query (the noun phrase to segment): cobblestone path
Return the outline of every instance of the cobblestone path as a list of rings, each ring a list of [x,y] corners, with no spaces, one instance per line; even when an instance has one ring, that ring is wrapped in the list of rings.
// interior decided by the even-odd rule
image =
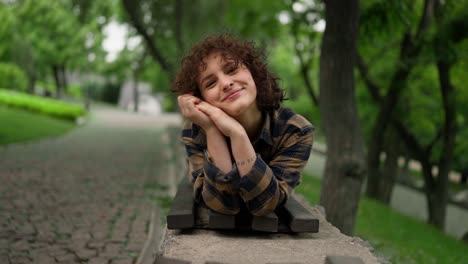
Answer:
[[[15,144],[0,148],[0,263],[138,263],[150,238],[152,225],[163,217],[159,212],[157,204],[147,193],[164,190],[164,186],[168,184],[167,163],[167,137],[165,128],[169,123],[177,124],[181,120],[176,116],[165,116],[151,117],[132,114],[102,107],[94,110],[90,121],[83,126],[61,137],[23,144]]]

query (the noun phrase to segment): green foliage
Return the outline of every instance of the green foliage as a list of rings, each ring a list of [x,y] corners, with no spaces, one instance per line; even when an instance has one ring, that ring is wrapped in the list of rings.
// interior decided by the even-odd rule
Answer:
[[[102,101],[116,105],[118,102],[120,91],[121,84],[116,82],[107,81],[102,88],[101,94],[101,98],[100,98]]]
[[[2,23],[0,23],[0,39],[2,40],[0,43],[0,61],[3,61],[9,57],[7,53],[13,48],[11,44],[12,38],[11,40],[12,33],[14,29],[13,25],[15,20],[13,12],[9,6],[0,2],[0,16],[2,19]]]
[[[383,204],[362,196],[357,218],[355,235],[359,236],[370,242],[377,252],[393,263],[462,263],[466,258],[466,254],[467,246],[462,242],[450,237],[433,227],[412,218],[403,215]],[[301,183],[296,189],[297,192],[305,196],[310,203],[318,203],[321,181],[315,177],[303,174]]]
[[[0,145],[4,145],[13,143],[22,142],[41,139],[42,138],[62,135],[70,130],[74,127],[73,123],[68,121],[55,118],[36,113],[15,108],[10,108],[2,106],[0,102],[0,118],[1,122],[0,131]]]
[[[384,255],[393,263],[462,263],[466,258],[466,254],[467,246],[432,226],[401,214],[374,200],[363,198],[359,210],[356,227],[356,233],[370,242],[378,252]]]
[[[118,101],[120,93],[120,88],[122,84],[115,80],[108,79],[106,80],[92,80],[94,81],[89,80],[85,83],[83,85],[84,92],[88,94],[89,98],[99,101],[101,101],[116,105]]]
[[[320,115],[319,108],[314,105],[311,99],[307,96],[302,96],[294,100],[287,100],[284,102],[284,106],[290,108],[307,119],[313,124],[317,127],[321,127],[321,120]]]
[[[8,91],[9,90],[0,89],[0,105],[23,109],[38,113],[72,121],[85,114],[83,107],[67,103],[57,100],[46,98],[20,93]]]
[[[231,30],[240,35],[249,39],[254,39],[259,40],[262,44],[277,37],[279,32],[282,30],[277,16],[280,11],[286,9],[286,7],[283,1],[260,1],[240,0],[238,1],[230,1],[226,8],[227,12],[224,18],[224,24],[229,26]]]
[[[436,67],[432,64],[426,65],[428,66],[422,65],[414,68],[409,77],[408,81],[409,85],[402,99],[402,104],[399,105],[398,114],[409,129],[418,136],[419,140],[422,144],[426,145],[433,141],[439,131],[443,127],[444,115],[438,81],[438,76]]]
[[[461,43],[460,42],[458,51],[464,50],[466,54],[464,58],[454,65],[452,72],[452,77],[457,96],[456,98],[457,124],[457,135],[455,145],[455,150],[453,162],[453,167],[460,172],[468,172],[468,160],[465,156],[468,151],[468,87],[466,84],[466,74],[468,71],[468,39]]]
[[[5,63],[0,63],[0,87],[15,90],[19,90],[23,91],[26,90],[27,86],[27,77],[23,70],[17,66],[13,64]]]
[[[306,92],[302,78],[299,73],[299,66],[297,60],[297,58],[294,53],[293,44],[290,40],[290,38],[285,38],[272,48],[269,54],[269,63],[271,70],[280,80],[279,82],[281,87],[284,89],[289,99],[294,100],[300,97],[307,96]],[[311,77],[318,72],[318,67],[316,68],[311,68],[310,73]],[[315,80],[312,77],[311,80]],[[319,88],[316,85],[315,88]]]
[[[75,98],[80,99],[83,97],[83,93],[82,89],[80,85],[76,83],[71,83],[73,84],[69,84],[67,90],[68,95],[69,95]]]
[[[166,95],[166,96],[163,97],[163,111],[166,112],[174,112],[176,109],[176,105],[175,107],[174,101],[171,97]]]

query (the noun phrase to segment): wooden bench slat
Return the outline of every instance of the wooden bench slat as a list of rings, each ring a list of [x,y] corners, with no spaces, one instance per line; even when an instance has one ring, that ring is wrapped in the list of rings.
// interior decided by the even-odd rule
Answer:
[[[278,218],[276,214],[274,213],[270,213],[270,214],[263,216],[254,216],[252,222],[252,229],[257,231],[270,232],[277,232],[278,230]]]
[[[195,206],[200,210],[193,200],[193,189],[192,185],[187,178],[184,178],[179,185],[178,191],[174,199],[167,217],[167,229],[190,229],[195,228],[228,229],[251,230],[266,232],[318,232],[319,228],[319,222],[294,196],[290,196],[285,205],[269,215],[259,217],[249,214],[227,215],[221,214],[206,208],[206,221],[202,223],[195,223],[197,212],[195,212]]]
[[[212,210],[209,210],[208,216],[209,218],[208,222],[209,222],[208,226],[209,228],[218,229],[234,229],[236,228],[235,215],[227,215],[218,213]]]
[[[278,210],[277,214],[288,223],[289,227],[292,232],[312,232],[317,233],[319,229],[319,221],[301,204],[297,201],[295,197],[291,195],[288,199],[283,207]]]
[[[364,264],[364,263],[361,258],[357,257],[347,256],[327,256],[325,260],[325,264]]]
[[[167,216],[167,229],[186,229],[193,228],[195,223],[193,191],[192,185],[186,177],[184,177],[179,185],[178,190],[174,198],[169,212]]]

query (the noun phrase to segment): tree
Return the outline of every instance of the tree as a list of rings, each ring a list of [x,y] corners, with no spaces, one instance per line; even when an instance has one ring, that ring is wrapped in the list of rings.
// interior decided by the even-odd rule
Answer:
[[[322,18],[323,6],[315,3],[316,2],[303,2],[295,0],[290,2],[289,7],[289,13],[291,17],[290,34],[292,35],[294,42],[294,50],[299,62],[299,67],[300,75],[304,83],[304,85],[309,96],[313,103],[318,107],[319,103],[319,97],[314,87],[311,75],[313,64],[316,59],[318,51],[318,40],[321,35],[314,27]],[[299,6],[300,10],[295,10],[294,6]]]
[[[418,28],[414,34],[410,24],[403,33],[400,45],[399,61],[395,64],[396,67],[390,81],[389,87],[385,96],[380,97],[379,87],[375,82],[371,81],[368,75],[368,67],[359,55],[358,64],[361,75],[374,99],[379,102],[379,110],[374,125],[369,143],[367,156],[368,162],[368,179],[366,193],[368,196],[382,201],[386,201],[387,197],[382,197],[381,194],[390,193],[384,189],[389,187],[383,183],[387,181],[381,181],[381,176],[380,159],[384,144],[385,135],[389,124],[388,119],[392,117],[399,100],[402,92],[407,83],[408,77],[417,60],[416,59],[421,50],[423,34],[428,28],[433,16],[433,11],[435,2],[432,0],[426,0],[419,24]]]
[[[369,176],[367,194],[372,197],[388,203],[395,175],[383,174],[381,165],[380,157],[385,145],[395,145],[398,140],[394,133],[403,141],[413,157],[421,163],[425,184],[424,189],[428,200],[429,223],[440,228],[444,228],[445,211],[448,195],[448,174],[450,170],[454,147],[456,129],[454,88],[451,81],[450,69],[455,62],[452,49],[453,32],[462,32],[466,31],[461,21],[467,20],[464,15],[460,18],[446,14],[444,20],[442,14],[449,12],[451,5],[447,3],[443,4],[438,1],[424,1],[424,6],[416,35],[412,36],[410,26],[406,29],[400,45],[400,56],[392,77],[385,98],[380,94],[383,90],[379,84],[370,78],[367,64],[360,58],[358,66],[362,77],[367,86],[372,97],[379,107],[379,113],[372,132],[368,154]],[[419,89],[424,91],[412,96],[410,104],[405,107],[406,114],[397,116],[396,111],[402,113],[401,104],[401,99],[416,87],[416,80],[428,80],[434,78]],[[420,114],[412,122],[407,120],[418,112],[411,109],[415,102],[419,102],[424,107]],[[441,104],[433,92],[427,92],[438,79],[439,82]],[[397,166],[396,159],[398,155],[398,150],[394,153],[387,151],[386,162],[392,157],[393,168]],[[424,130],[416,129],[415,123],[420,125],[429,124],[433,131],[427,135]],[[427,117],[428,109],[431,105],[436,107],[430,112],[441,113],[440,118],[437,114]],[[428,63],[436,66],[436,74],[432,75]],[[437,174],[433,176],[433,167],[437,164],[439,169]],[[434,17],[437,17],[437,24],[432,23]],[[391,134],[392,141],[387,140]],[[430,104],[424,103],[425,99]],[[432,50],[432,56],[428,51]],[[459,33],[455,36],[460,37]]]
[[[358,116],[355,98],[353,69],[356,53],[356,46],[359,24],[359,0],[344,1],[328,0],[325,3],[325,16],[327,25],[322,40],[320,63],[320,108],[322,116],[322,121],[325,131],[328,150],[325,170],[320,197],[320,203],[325,207],[328,220],[345,234],[352,235],[359,204],[361,186],[366,175],[364,149],[360,123]]]

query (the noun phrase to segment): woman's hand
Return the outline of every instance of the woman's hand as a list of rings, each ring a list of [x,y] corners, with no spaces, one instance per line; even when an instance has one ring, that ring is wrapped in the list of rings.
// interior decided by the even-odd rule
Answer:
[[[202,101],[194,106],[198,109],[211,119],[214,124],[221,132],[223,134],[228,137],[232,137],[243,133],[244,134],[246,133],[244,127],[237,121],[222,110],[221,109],[203,101]]]
[[[201,111],[196,106],[202,102],[201,99],[190,94],[186,94],[184,95],[178,96],[178,102],[182,115],[186,118],[202,128],[206,131],[214,126],[213,122],[208,115]]]

